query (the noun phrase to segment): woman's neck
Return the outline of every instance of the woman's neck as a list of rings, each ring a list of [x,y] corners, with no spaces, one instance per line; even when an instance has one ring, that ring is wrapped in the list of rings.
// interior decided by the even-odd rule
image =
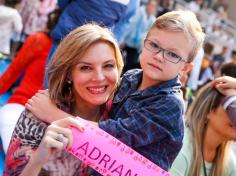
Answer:
[[[80,105],[74,105],[74,108],[73,106],[72,111],[73,115],[75,115],[87,120],[92,121],[98,121],[100,118],[102,114],[101,107],[102,106],[91,105],[85,104],[87,105],[83,104],[78,104]]]
[[[203,144],[203,152],[204,160],[208,162],[213,162],[213,161],[215,157],[217,148],[222,142],[222,140],[221,140],[216,132],[210,128],[207,127],[204,137]]]

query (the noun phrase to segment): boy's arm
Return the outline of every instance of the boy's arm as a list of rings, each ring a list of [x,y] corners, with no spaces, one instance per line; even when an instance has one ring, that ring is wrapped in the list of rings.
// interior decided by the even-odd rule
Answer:
[[[153,143],[158,142],[165,138],[170,138],[169,142],[173,142],[173,143],[177,142],[181,143],[183,135],[183,123],[182,119],[183,113],[183,105],[181,101],[175,97],[171,96],[162,96],[158,102],[154,104],[143,107],[139,109],[135,109],[131,110],[128,117],[122,118],[118,118],[118,120],[112,120],[112,116],[109,120],[99,122],[99,127],[125,143],[133,148],[145,146]]]
[[[39,119],[50,124],[55,121],[69,117],[74,117],[60,109],[50,100],[48,90],[39,90],[38,93],[37,93],[30,99],[28,101],[25,105],[26,109],[27,109],[32,113]],[[97,126],[98,124],[95,122],[89,121],[92,123]]]
[[[27,109],[33,113],[34,115],[43,121],[49,123],[49,124],[53,122],[54,121],[65,118],[72,115],[65,112],[60,109],[50,100],[48,90],[39,90],[38,93],[37,93],[30,99],[28,101],[25,105],[26,109]]]

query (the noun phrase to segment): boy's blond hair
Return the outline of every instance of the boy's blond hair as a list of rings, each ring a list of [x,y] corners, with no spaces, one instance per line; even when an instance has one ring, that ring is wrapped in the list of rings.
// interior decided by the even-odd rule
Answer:
[[[188,62],[192,62],[196,55],[198,51],[203,45],[205,35],[202,29],[201,25],[197,19],[195,14],[193,12],[189,11],[177,10],[179,11],[174,11],[166,13],[156,19],[151,28],[151,29],[155,28],[176,32],[183,32],[191,45],[191,50],[188,56]]]

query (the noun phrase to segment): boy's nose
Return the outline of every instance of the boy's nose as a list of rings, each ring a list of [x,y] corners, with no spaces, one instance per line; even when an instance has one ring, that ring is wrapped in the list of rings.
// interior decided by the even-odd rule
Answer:
[[[159,52],[155,53],[154,58],[154,59],[159,61],[160,62],[164,62],[165,61],[163,52],[165,51],[161,50]]]

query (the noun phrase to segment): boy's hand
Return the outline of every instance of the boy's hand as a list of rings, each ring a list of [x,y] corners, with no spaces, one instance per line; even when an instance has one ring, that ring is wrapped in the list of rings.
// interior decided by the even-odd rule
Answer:
[[[50,100],[48,90],[39,90],[38,93],[37,93],[30,99],[28,101],[25,105],[26,109],[27,109],[30,111],[37,117],[43,121],[50,123],[56,120],[58,120],[69,116],[69,114],[68,114],[56,107],[56,105]]]

